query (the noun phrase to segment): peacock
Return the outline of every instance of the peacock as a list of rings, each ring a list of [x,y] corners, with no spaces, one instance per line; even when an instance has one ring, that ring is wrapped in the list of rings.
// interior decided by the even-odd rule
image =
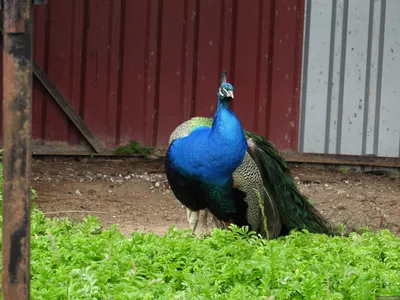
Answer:
[[[274,238],[287,234],[293,229],[306,229],[310,232],[315,233],[336,234],[335,228],[320,214],[307,197],[300,193],[290,173],[289,167],[274,145],[259,134],[243,129],[241,123],[234,113],[229,108],[229,104],[234,98],[234,87],[226,81],[226,73],[223,71],[220,86],[217,93],[218,103],[214,118],[200,117],[194,117],[180,124],[171,134],[165,161],[165,169],[168,182],[176,198],[186,207],[188,221],[193,231],[195,231],[199,221],[200,210],[210,211],[212,215],[226,227],[233,223],[238,226],[248,226],[263,237]]]

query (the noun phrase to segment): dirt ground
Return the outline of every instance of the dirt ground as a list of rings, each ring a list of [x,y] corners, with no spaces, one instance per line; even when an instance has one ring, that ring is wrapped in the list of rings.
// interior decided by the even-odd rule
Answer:
[[[179,228],[189,228],[185,211],[169,189],[166,179],[162,160],[145,161],[138,159],[101,159],[53,158],[51,159],[34,159],[32,169],[32,185],[37,190],[39,197],[36,201],[40,209],[50,217],[68,217],[75,220],[90,215],[95,215],[105,227],[118,223],[121,232],[128,234],[136,230],[164,234],[169,226],[175,225]],[[311,199],[322,213],[335,223],[344,223],[352,227],[369,226],[374,229],[387,228],[400,236],[400,179],[398,174],[386,175],[376,175],[357,172],[346,172],[337,170],[294,165],[291,169],[301,191]]]

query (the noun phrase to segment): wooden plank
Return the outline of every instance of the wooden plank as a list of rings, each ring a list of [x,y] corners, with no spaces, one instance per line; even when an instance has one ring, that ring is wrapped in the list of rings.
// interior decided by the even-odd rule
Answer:
[[[33,142],[32,149],[32,155],[35,156],[85,156],[108,157],[134,157],[143,158],[143,156],[138,154],[121,154],[123,155],[118,154],[112,149],[107,151],[103,151],[100,153],[93,153],[89,147],[81,146],[82,145],[77,146],[73,146],[65,144],[65,145],[59,144],[61,145],[52,145],[54,144],[49,145],[43,144],[45,145],[34,144]],[[164,158],[164,156],[161,157]]]
[[[303,163],[307,164],[330,165],[362,166],[368,167],[400,168],[400,158],[394,157],[361,156],[353,155],[340,155],[324,154],[302,153],[284,152],[280,154],[288,163],[292,164]],[[33,155],[38,156],[90,156],[94,155],[97,157],[103,156],[116,157],[142,157],[141,155],[135,154],[117,154],[111,149],[98,154],[92,153],[88,147],[83,146],[55,145],[43,145],[37,144],[33,140],[32,150],[33,148]],[[153,155],[150,156],[153,158],[164,159],[166,151],[162,149],[157,149]]]
[[[97,153],[105,152],[105,147],[103,143],[98,139],[88,127],[82,119],[64,97],[57,88],[52,82],[47,75],[40,67],[37,63],[33,61],[33,72],[36,76],[39,79],[55,101],[82,134]]]
[[[37,145],[39,146],[32,146],[32,155],[35,156],[89,156],[98,155],[90,151],[92,150],[85,147],[78,146],[58,147],[51,147],[41,146]],[[108,156],[106,152],[102,152],[101,156]]]

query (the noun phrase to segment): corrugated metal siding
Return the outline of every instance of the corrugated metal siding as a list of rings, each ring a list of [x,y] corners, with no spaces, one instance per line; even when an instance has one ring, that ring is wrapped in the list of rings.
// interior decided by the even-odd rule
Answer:
[[[300,86],[304,6],[303,0],[254,1],[240,0],[176,0],[172,1],[150,0],[71,0],[67,1],[49,1],[47,5],[35,7],[34,22],[34,58],[99,138],[109,146],[121,144],[133,139],[145,144],[166,146],[171,132],[181,122],[192,116],[212,116],[216,106],[216,96],[221,70],[228,69],[228,80],[236,86],[236,95],[233,108],[246,128],[258,132],[271,139],[282,150],[297,150],[298,138],[298,118],[300,102]],[[34,88],[33,111],[33,138],[48,141],[65,141],[71,144],[80,143],[80,137],[61,111],[44,91],[41,85],[36,82]]]
[[[300,132],[299,152],[348,154],[359,155],[374,155],[396,157],[400,156],[400,80],[400,0],[339,0],[335,1],[315,0],[306,0],[305,23]]]

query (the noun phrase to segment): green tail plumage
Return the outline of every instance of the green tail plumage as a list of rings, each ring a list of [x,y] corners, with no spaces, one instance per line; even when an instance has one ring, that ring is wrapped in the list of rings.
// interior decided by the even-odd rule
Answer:
[[[273,144],[257,134],[249,131],[245,131],[246,138],[252,140],[249,144],[249,153],[256,162],[261,172],[265,186],[275,201],[279,211],[282,221],[289,230],[294,229],[306,229],[311,232],[316,233],[335,234],[337,233],[333,226],[324,218],[310,201],[303,195],[299,191],[290,173],[289,167],[286,162],[279,153]]]

